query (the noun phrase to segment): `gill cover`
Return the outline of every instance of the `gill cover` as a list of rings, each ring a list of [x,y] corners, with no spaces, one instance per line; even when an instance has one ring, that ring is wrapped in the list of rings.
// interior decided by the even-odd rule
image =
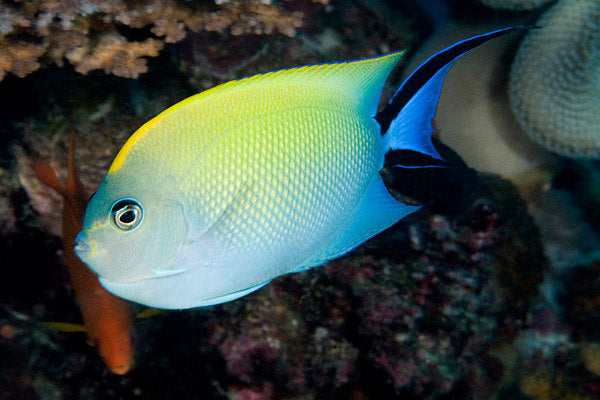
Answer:
[[[139,178],[135,180],[129,179],[124,171],[117,171],[106,174],[111,179],[105,179],[87,206],[84,222],[85,229],[77,238],[76,251],[83,261],[105,280],[128,282],[172,274],[178,271],[169,269],[187,235],[187,225],[184,214],[184,210],[167,179],[164,184]],[[100,270],[95,269],[100,266]]]

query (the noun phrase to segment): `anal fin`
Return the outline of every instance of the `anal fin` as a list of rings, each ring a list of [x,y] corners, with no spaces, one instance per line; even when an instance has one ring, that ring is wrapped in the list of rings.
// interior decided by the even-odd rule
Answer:
[[[241,290],[221,296],[202,301],[197,303],[197,307],[205,307],[223,303],[235,300],[257,290],[268,284],[270,280],[261,284],[245,289]]]
[[[382,177],[378,174],[373,177],[364,196],[354,212],[347,225],[336,234],[335,239],[327,248],[299,271],[320,265],[327,261],[341,256],[350,251],[365,241],[388,228],[409,214],[416,211],[421,207],[407,205],[393,198],[383,183]]]

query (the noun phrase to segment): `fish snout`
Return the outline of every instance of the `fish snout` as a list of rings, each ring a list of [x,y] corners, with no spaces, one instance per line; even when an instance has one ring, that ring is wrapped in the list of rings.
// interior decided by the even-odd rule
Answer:
[[[74,250],[77,255],[84,261],[92,255],[92,249],[93,249],[90,238],[88,236],[85,231],[81,231],[75,238],[75,245]]]

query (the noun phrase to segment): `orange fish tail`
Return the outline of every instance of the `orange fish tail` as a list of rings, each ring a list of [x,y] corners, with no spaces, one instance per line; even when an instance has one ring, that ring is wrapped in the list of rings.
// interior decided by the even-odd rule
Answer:
[[[62,239],[65,252],[65,258],[74,291],[78,302],[89,339],[98,346],[98,351],[109,369],[116,374],[124,374],[130,370],[133,358],[132,334],[133,330],[133,313],[130,303],[110,293],[99,284],[98,277],[76,256],[74,249],[76,235],[82,230],[82,221],[87,201],[87,195],[79,179],[75,161],[75,147],[74,130],[71,130],[68,163],[68,174],[65,185],[61,184],[57,172],[47,163],[40,160],[35,161],[34,170],[40,181],[58,192],[64,199],[62,222]]]

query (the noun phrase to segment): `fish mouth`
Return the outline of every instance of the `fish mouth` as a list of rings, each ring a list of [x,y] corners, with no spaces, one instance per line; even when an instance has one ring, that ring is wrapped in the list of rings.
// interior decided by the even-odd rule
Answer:
[[[81,259],[88,258],[92,255],[94,248],[88,236],[85,231],[81,231],[75,238],[75,244],[74,251]]]

